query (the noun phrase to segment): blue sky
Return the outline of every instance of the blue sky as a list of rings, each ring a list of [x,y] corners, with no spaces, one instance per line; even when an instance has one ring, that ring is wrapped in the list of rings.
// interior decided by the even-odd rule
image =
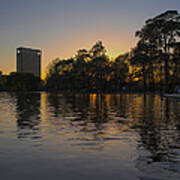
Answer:
[[[0,62],[0,70],[7,72],[15,71],[16,67],[16,58],[15,49],[20,46],[24,46],[42,49],[43,53],[42,62],[43,60],[43,71],[50,61],[57,57],[64,58],[70,57],[74,55],[78,49],[83,48],[89,49],[97,40],[102,40],[108,51],[108,54],[112,57],[127,51],[134,47],[137,40],[134,36],[135,31],[141,28],[145,20],[149,18],[157,15],[169,9],[175,9],[179,11],[180,7],[180,0],[153,0],[149,1],[145,0],[127,0],[125,1],[117,0],[41,0],[0,0]]]

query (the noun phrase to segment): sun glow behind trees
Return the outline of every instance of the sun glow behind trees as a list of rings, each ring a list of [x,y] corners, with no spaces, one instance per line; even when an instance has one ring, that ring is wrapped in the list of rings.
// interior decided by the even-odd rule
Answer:
[[[125,87],[131,87],[131,89],[135,87],[141,91],[155,91],[160,89],[167,92],[176,85],[178,84],[179,80],[179,47],[177,42],[180,35],[180,21],[179,23],[180,16],[177,11],[168,11],[152,19],[147,20],[141,30],[136,32],[136,36],[140,38],[135,48],[133,48],[130,52],[120,55],[115,58],[110,57],[111,52],[108,54],[104,46],[100,40],[90,50],[84,49],[78,50],[76,55],[66,60],[56,59],[49,67],[48,74],[46,80],[48,89],[52,89],[65,91],[65,90],[81,92],[108,92],[121,91]]]

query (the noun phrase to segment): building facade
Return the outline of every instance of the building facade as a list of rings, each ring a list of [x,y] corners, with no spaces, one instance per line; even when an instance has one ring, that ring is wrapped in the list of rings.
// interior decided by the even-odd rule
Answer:
[[[41,50],[26,48],[22,47],[18,47],[16,51],[17,58],[16,67],[17,72],[24,73],[31,73],[35,75],[37,77],[41,77]]]

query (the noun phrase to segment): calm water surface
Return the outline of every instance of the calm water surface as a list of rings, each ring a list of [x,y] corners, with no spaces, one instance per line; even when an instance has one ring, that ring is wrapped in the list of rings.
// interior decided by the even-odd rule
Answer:
[[[21,94],[0,92],[0,179],[5,180],[25,180],[34,179],[53,180],[66,179],[70,180],[89,179],[112,179],[153,180],[180,179],[180,99],[170,98],[162,98],[157,95],[97,95],[70,95],[39,93],[29,93]]]

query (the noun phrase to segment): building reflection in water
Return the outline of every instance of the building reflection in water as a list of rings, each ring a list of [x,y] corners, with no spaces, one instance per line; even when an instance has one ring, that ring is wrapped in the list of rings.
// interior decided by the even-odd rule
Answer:
[[[40,100],[41,102],[40,96],[41,98],[40,93],[17,93],[16,96],[17,101],[16,105],[17,113],[17,128],[18,126],[17,134],[18,138],[30,138],[35,139],[40,138],[39,126],[40,122]]]

